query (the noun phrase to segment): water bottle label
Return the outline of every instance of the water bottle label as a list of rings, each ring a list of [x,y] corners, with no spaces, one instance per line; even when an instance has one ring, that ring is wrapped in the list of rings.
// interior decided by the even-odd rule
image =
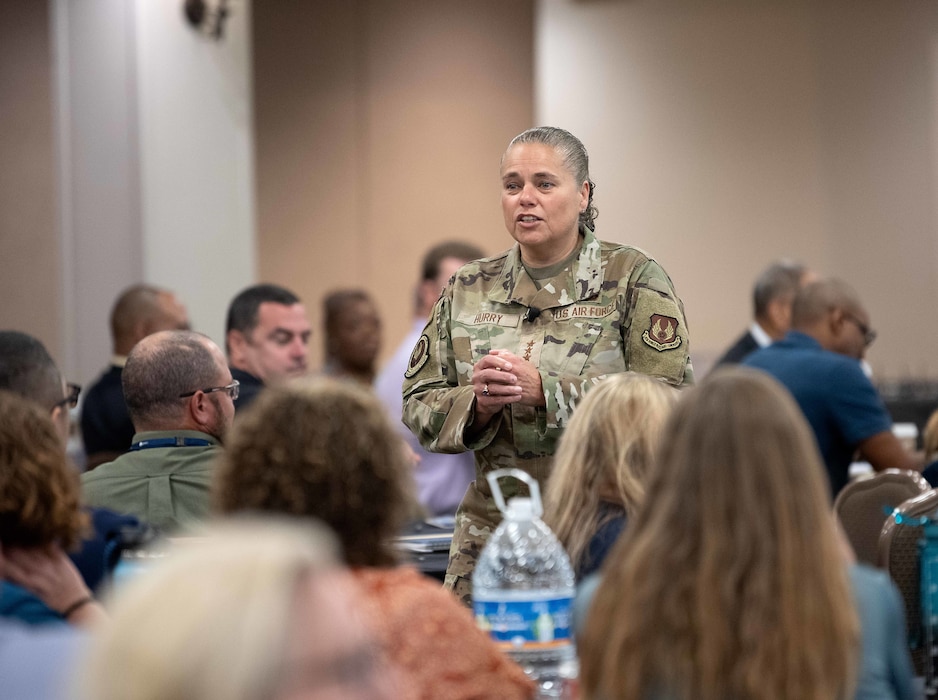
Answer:
[[[529,651],[567,646],[571,643],[571,623],[572,597],[559,597],[534,600],[474,600],[474,609],[477,625],[489,634],[499,647],[506,651]]]

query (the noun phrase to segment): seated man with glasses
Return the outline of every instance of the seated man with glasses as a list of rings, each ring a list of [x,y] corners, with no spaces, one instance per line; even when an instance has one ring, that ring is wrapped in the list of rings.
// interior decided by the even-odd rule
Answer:
[[[922,460],[907,451],[892,433],[890,415],[861,364],[866,350],[877,336],[869,325],[869,317],[856,292],[841,280],[829,279],[810,284],[797,293],[792,307],[792,330],[781,340],[748,356],[742,364],[764,370],[782,383],[795,398],[813,430],[828,472],[832,499],[849,481],[849,466],[856,453],[878,471],[889,468],[922,470]]]
[[[208,337],[191,331],[163,331],[148,336],[139,342],[130,353],[122,374],[124,396],[136,431],[128,452],[82,476],[83,493],[90,504],[135,515],[167,534],[185,534],[187,529],[205,520],[209,513],[209,490],[216,457],[234,416],[240,383],[233,381],[222,351]]]

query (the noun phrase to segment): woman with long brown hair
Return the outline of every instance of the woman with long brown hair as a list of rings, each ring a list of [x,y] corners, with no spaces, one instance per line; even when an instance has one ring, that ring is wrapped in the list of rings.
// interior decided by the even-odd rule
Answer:
[[[823,467],[809,428],[791,397],[770,377],[748,369],[718,370],[680,400],[664,430],[655,471],[650,478],[645,503],[610,556],[579,643],[585,697],[610,700],[657,698],[715,700],[779,699],[826,700],[851,697],[857,685],[868,698],[911,697],[909,659],[893,629],[901,629],[901,606],[897,611],[895,591],[884,574],[847,565],[829,506]],[[863,654],[861,663],[861,619],[863,624]]]
[[[652,467],[658,437],[677,396],[675,389],[647,375],[625,372],[607,377],[588,393],[576,410],[561,440],[546,490],[544,519],[564,546],[579,579],[598,569],[627,522],[644,500],[646,480]]]

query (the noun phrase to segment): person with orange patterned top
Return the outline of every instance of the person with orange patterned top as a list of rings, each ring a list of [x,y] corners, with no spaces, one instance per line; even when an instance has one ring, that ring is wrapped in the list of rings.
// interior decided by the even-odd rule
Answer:
[[[513,700],[533,697],[533,686],[519,666],[502,654],[486,634],[476,627],[470,612],[435,582],[410,567],[400,566],[391,539],[402,527],[412,502],[410,472],[405,451],[380,402],[369,391],[351,383],[317,377],[266,389],[234,428],[228,450],[219,463],[213,495],[215,508],[223,513],[247,511],[319,518],[335,530],[344,548],[346,560],[364,593],[363,611],[388,659],[398,670],[403,686],[400,698],[422,700],[455,700],[486,697]]]

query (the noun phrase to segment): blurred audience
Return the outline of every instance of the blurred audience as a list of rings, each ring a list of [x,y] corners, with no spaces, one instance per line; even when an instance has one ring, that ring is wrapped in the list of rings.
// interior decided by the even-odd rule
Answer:
[[[367,291],[357,289],[334,291],[326,296],[323,303],[324,321],[325,363],[322,374],[336,378],[353,380],[370,387],[376,376],[376,363],[381,345],[381,321],[377,307]]]
[[[227,315],[225,345],[232,377],[240,383],[239,409],[243,412],[252,402],[263,386],[307,373],[308,348],[312,330],[303,305],[298,297],[288,289],[274,284],[259,284],[244,289],[230,303]]]
[[[110,365],[85,394],[82,404],[80,424],[86,459],[85,469],[91,469],[104,462],[112,460],[129,448],[134,432],[133,425],[124,400],[121,384],[121,373],[129,352],[138,341],[155,332],[165,330],[187,330],[190,326],[186,309],[172,292],[155,286],[139,284],[125,289],[118,297],[111,311],[110,324],[113,354]]]
[[[112,624],[99,631],[79,680],[84,700],[390,700],[397,697],[394,678],[375,651],[358,609],[354,583],[337,562],[333,537],[314,522],[285,523],[250,519],[216,525],[205,537],[170,552],[162,561],[115,593]]]
[[[648,376],[634,373],[621,373],[607,377],[591,390],[577,407],[561,440],[546,490],[544,519],[564,545],[579,579],[599,569],[627,522],[633,516],[644,500],[646,480],[653,470],[655,450],[662,427],[677,397],[677,390]]]
[[[926,466],[923,471],[923,475],[933,488],[938,488],[938,410],[935,410],[930,416],[923,430],[923,440],[924,462]]]
[[[135,346],[128,357],[122,376],[124,394],[136,430],[130,450],[116,459],[82,475],[82,485],[86,500],[91,504],[135,515],[167,534],[185,532],[205,520],[209,512],[209,490],[216,457],[221,450],[221,441],[232,423],[239,386],[232,376],[221,350],[206,336],[190,331],[163,331],[147,336]]]
[[[717,362],[716,366],[739,363],[752,352],[784,337],[791,327],[792,303],[798,290],[816,279],[816,275],[800,263],[788,260],[780,260],[773,263],[760,274],[755,283],[753,291],[753,321],[749,328],[723,355]]]
[[[893,433],[891,418],[876,389],[861,367],[860,362],[876,336],[870,325],[870,318],[854,289],[840,280],[828,279],[811,283],[797,293],[792,310],[792,330],[781,340],[748,356],[743,364],[765,371],[781,382],[794,397],[813,431],[827,470],[832,498],[848,483],[850,465],[856,453],[877,471],[889,468],[922,470],[921,459],[906,450]]]
[[[89,516],[80,509],[80,491],[77,472],[67,461],[61,437],[49,417],[36,405],[13,393],[0,390],[0,537],[4,558],[3,580],[0,584],[0,616],[31,624],[58,623],[91,624],[103,617],[103,612],[76,567],[66,555],[66,550],[77,548],[89,526]]]
[[[608,559],[579,639],[584,697],[608,700],[651,698],[722,700],[726,698],[823,700],[851,697],[883,700],[912,698],[912,670],[907,645],[901,598],[885,572],[850,564],[830,510],[822,465],[808,425],[788,393],[767,375],[746,369],[723,369],[681,397],[663,431],[657,463],[649,478],[646,499]]]
[[[401,422],[402,410],[402,383],[412,352],[426,324],[428,316],[446,284],[461,266],[471,261],[484,257],[483,251],[473,244],[448,240],[433,247],[424,256],[421,266],[421,277],[415,293],[415,311],[411,329],[375,380],[375,392],[386,407],[398,432],[406,441],[419,460],[414,469],[418,500],[428,513],[439,516],[454,514],[475,474],[474,454],[470,451],[455,454],[433,453],[423,448],[414,434]]]
[[[30,626],[8,618],[0,617],[0,687],[4,698],[36,700],[57,700],[71,698],[70,685],[72,668],[86,642],[85,635],[73,627],[66,625]],[[0,547],[0,581],[4,576],[5,571],[3,551]]]
[[[54,361],[40,341],[24,333],[0,330],[0,389],[7,390],[36,404],[52,420],[63,451],[67,448],[69,433],[69,408],[74,408],[77,404],[80,387],[73,384],[66,385]],[[127,539],[137,537],[145,527],[136,517],[121,515],[104,508],[84,508],[90,517],[92,528],[86,532],[79,548],[68,554],[91,590],[97,590],[117,563]]]
[[[402,676],[402,690],[394,698],[531,698],[532,687],[523,672],[496,649],[489,637],[476,627],[470,613],[436,583],[407,566],[400,566],[392,539],[402,526],[408,507],[409,469],[398,439],[381,405],[367,390],[352,383],[319,378],[268,389],[258,398],[253,410],[237,421],[228,448],[220,461],[213,500],[221,513],[258,512],[319,518],[334,529],[342,543],[346,559],[366,596],[361,608],[375,629],[378,641]]]

